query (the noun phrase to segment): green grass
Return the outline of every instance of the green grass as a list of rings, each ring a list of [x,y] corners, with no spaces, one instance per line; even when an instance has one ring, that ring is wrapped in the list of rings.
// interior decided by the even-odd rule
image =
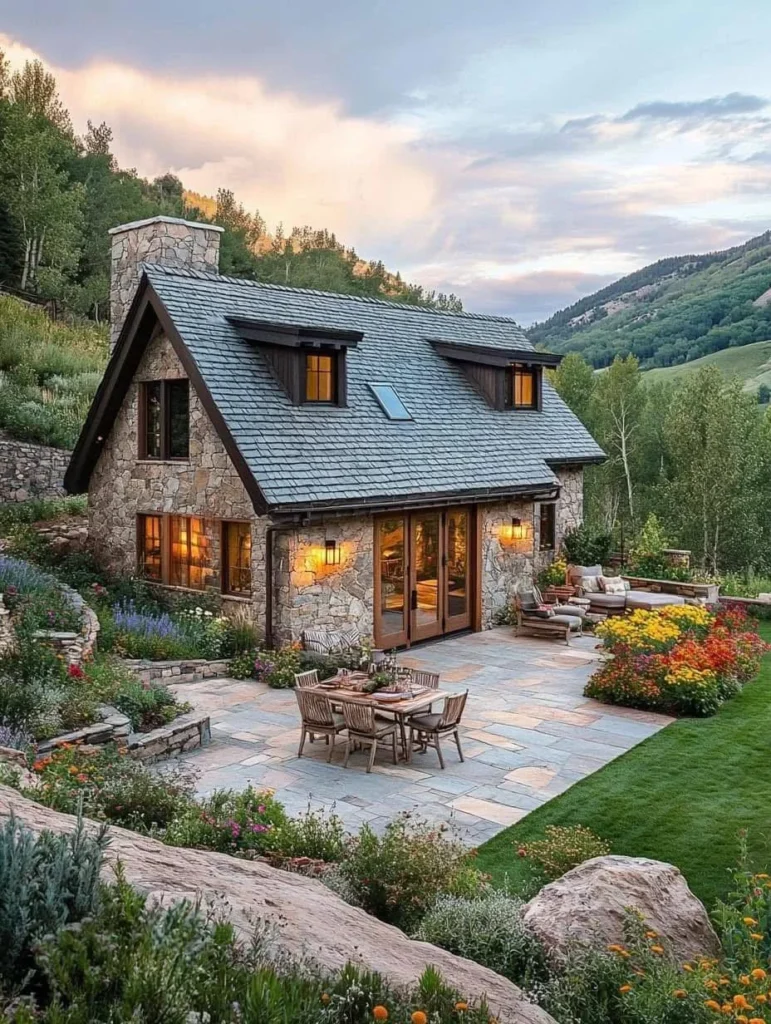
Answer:
[[[518,843],[541,836],[546,826],[583,824],[612,843],[612,853],[659,859],[677,865],[685,875],[692,889],[709,906],[729,891],[729,869],[737,863],[739,830],[747,829],[750,856],[757,870],[770,870],[771,859],[771,655],[767,655],[757,680],[750,684],[712,718],[679,720],[529,815],[482,846],[479,851],[478,866],[500,883],[506,874],[514,882],[527,869],[516,853]],[[771,622],[759,625],[763,637],[771,642]]]
[[[652,382],[659,381],[675,382],[705,366],[715,365],[728,376],[739,376],[744,383],[744,390],[756,394],[759,385],[763,383],[771,387],[771,340],[752,343],[744,346],[728,348],[676,366],[652,369],[645,372],[644,379]]]

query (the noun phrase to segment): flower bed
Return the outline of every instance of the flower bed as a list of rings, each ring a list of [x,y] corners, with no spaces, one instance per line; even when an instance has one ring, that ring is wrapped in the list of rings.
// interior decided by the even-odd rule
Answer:
[[[0,587],[5,605],[11,612],[16,625],[28,630],[51,630],[77,633],[81,628],[82,608],[73,598],[72,593],[62,587],[55,577],[24,561],[0,554]]]
[[[729,608],[714,614],[702,606],[667,606],[657,611],[637,610],[628,616],[610,618],[594,630],[610,657],[588,682],[584,695],[606,702],[682,715],[709,715],[758,673],[761,656],[770,648],[749,626],[747,616],[742,610]]]

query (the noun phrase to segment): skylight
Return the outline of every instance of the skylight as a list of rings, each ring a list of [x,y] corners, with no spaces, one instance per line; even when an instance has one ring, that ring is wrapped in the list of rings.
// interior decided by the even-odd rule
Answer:
[[[390,384],[380,383],[370,383],[369,386],[378,402],[386,415],[389,419],[399,421],[412,420],[412,417],[400,398],[394,387]]]

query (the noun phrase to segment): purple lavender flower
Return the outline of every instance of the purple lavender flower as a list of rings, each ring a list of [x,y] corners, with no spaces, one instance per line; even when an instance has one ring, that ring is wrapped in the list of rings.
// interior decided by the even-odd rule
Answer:
[[[179,627],[167,613],[157,614],[139,611],[133,600],[124,600],[123,602],[114,604],[112,609],[115,623],[120,630],[147,638],[151,637],[181,639],[183,635]]]

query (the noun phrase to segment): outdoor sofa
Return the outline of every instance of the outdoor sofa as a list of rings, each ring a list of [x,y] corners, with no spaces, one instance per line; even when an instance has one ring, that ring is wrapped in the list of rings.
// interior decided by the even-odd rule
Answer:
[[[619,577],[608,577],[603,574],[602,565],[589,566],[572,565],[568,567],[568,582],[577,589],[578,595],[589,600],[589,611],[596,614],[617,615],[637,609],[654,610],[665,606],[686,604],[686,599],[681,595],[631,588],[629,582]]]

